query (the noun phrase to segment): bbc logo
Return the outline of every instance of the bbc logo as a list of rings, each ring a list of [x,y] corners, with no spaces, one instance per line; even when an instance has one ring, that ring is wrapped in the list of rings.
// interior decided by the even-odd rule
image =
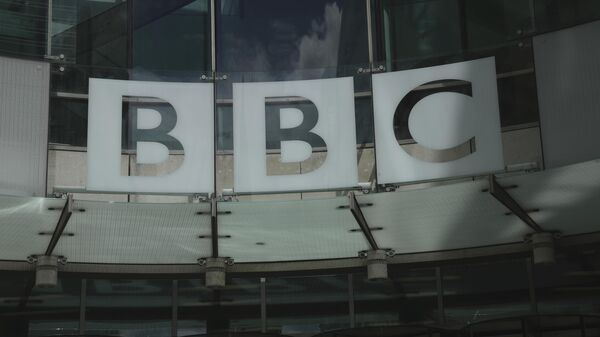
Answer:
[[[476,60],[426,68],[378,74],[372,76],[372,91],[378,184],[399,183],[494,172],[503,169],[502,146],[494,58]],[[101,191],[164,193],[211,193],[214,185],[214,87],[212,83],[172,83],[90,79],[88,129],[88,191]],[[274,192],[352,188],[358,186],[358,172],[353,77],[314,80],[233,84],[234,190],[239,193]],[[137,109],[131,119],[130,140],[135,144],[137,164],[155,164],[168,160],[169,152],[176,150],[183,154],[183,162],[167,174],[160,176],[122,176],[120,167],[122,143],[123,97],[155,98],[164,103],[165,109]],[[283,164],[296,164],[309,160],[316,147],[325,156],[318,166],[298,174],[275,174],[268,171],[267,152],[269,146],[277,148],[278,160]],[[394,119],[407,127],[406,132],[415,142],[410,153],[398,144]]]

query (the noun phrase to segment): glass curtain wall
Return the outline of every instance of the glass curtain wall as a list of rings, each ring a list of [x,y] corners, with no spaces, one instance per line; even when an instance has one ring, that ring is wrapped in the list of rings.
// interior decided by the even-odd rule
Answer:
[[[81,187],[85,185],[85,151],[87,143],[87,86],[90,77],[129,80],[190,82],[214,81],[216,86],[217,134],[217,192],[233,189],[233,84],[353,77],[357,155],[360,182],[375,182],[375,165],[371,89],[371,53],[374,73],[404,70],[495,56],[506,166],[528,164],[541,168],[542,164],[535,68],[533,60],[532,36],[600,18],[597,2],[586,0],[568,1],[462,0],[392,0],[370,1],[371,27],[367,27],[367,2],[362,0],[313,0],[300,2],[289,0],[219,0],[215,2],[215,41],[211,41],[210,0],[183,0],[147,3],[142,1],[54,0],[49,25],[50,49],[53,65],[50,116],[49,194],[57,187]],[[292,166],[281,162],[281,142],[272,134],[265,149],[269,169],[275,174],[307,173],[322,165],[326,152],[318,142],[310,143],[312,151],[305,160]],[[178,153],[172,153],[170,163],[154,172],[141,172],[135,164],[133,144],[125,139],[123,147],[127,155],[123,169],[126,174],[162,174],[182,160]],[[414,142],[407,131],[407,118],[398,113],[394,125],[399,143],[407,149]],[[122,109],[130,111],[149,106],[155,109],[169,109],[166,105],[153,101],[126,101]],[[118,201],[148,201],[159,199],[133,196],[105,196],[96,198]],[[128,113],[124,118],[123,138],[128,138],[132,124]],[[316,196],[309,193],[278,196],[295,199]],[[216,77],[212,77],[212,46],[215,50]],[[427,95],[437,90],[424,88],[418,94]],[[185,198],[165,198],[159,200],[185,202]],[[18,18],[13,5],[7,15]],[[282,119],[269,118],[269,125],[273,126]],[[295,102],[299,108],[306,110],[306,102]],[[43,10],[32,5],[27,10]],[[373,49],[369,50],[369,30]],[[61,167],[66,161],[72,169]]]
[[[171,329],[172,280],[109,279],[89,279],[87,283],[85,319],[84,333],[90,335],[101,335],[150,336],[154,337],[169,336]]]
[[[333,271],[296,276],[272,274],[254,275],[228,274],[226,287],[218,289],[206,288],[203,279],[143,279],[96,278],[86,280],[75,274],[62,273],[57,288],[38,288],[33,286],[33,273],[4,273],[0,298],[0,334],[16,336],[76,335],[81,331],[93,335],[144,336],[182,336],[229,332],[264,332],[294,336],[311,336],[321,333],[351,328],[395,326],[414,327],[445,327],[456,332],[464,328],[476,335],[501,335],[501,331],[520,334],[523,328],[530,333],[538,331],[569,331],[576,337],[583,328],[593,334],[600,326],[600,306],[596,292],[598,245],[560,251],[555,265],[532,267],[530,257],[513,257],[459,261],[429,266],[389,265],[389,280],[368,281],[361,269],[342,274]]]
[[[48,8],[46,0],[36,0],[26,1],[6,0],[0,2],[0,54],[17,57],[43,59],[46,54],[47,28],[47,18]]]
[[[179,336],[196,335],[211,333],[242,332],[255,332],[261,330],[261,288],[260,279],[256,277],[235,276],[227,278],[227,283],[224,288],[216,289],[207,288],[204,283],[204,279],[196,280],[179,280],[177,294],[177,330]]]
[[[52,288],[43,288],[35,287],[34,272],[13,272],[3,271],[1,280],[0,307],[0,336],[45,336],[50,334],[59,335],[75,335],[79,333],[79,323],[81,283],[80,278],[62,274],[59,278],[57,286]]]
[[[219,191],[233,187],[233,84],[351,77],[353,82],[360,181],[374,181],[371,71],[398,71],[493,56],[496,60],[497,82],[505,144],[507,165],[531,161],[541,163],[535,65],[533,61],[532,36],[600,19],[600,2],[593,0],[371,0],[372,26],[368,27],[365,0],[217,0],[215,11],[216,42],[211,40],[210,0],[141,1],[53,0],[50,21],[46,1],[6,1],[0,1],[0,54],[52,60],[52,94],[50,109],[49,193],[56,186],[85,186],[88,81],[90,77],[126,80],[194,82],[215,81],[217,118],[217,175]],[[597,313],[598,255],[594,248],[560,255],[556,266],[527,269],[527,259],[469,262],[422,268],[390,266],[390,280],[378,283],[368,282],[360,271],[349,275],[293,276],[267,275],[263,284],[259,276],[235,276],[228,280],[228,286],[221,290],[206,289],[202,280],[179,280],[177,290],[177,330],[179,335],[224,331],[269,331],[298,336],[355,326],[447,323],[466,324],[509,315],[536,313]],[[84,331],[89,333],[167,335],[173,330],[173,280],[139,280],[95,279],[87,281]],[[0,309],[0,332],[7,331],[6,335],[41,335],[60,330],[63,335],[79,331],[81,279],[62,279],[57,290],[33,289],[31,273],[4,273]],[[321,163],[324,153],[314,141],[308,160],[292,167],[280,164],[281,140],[273,137],[265,149],[274,172],[280,174],[306,172]],[[130,119],[125,119],[123,175],[135,173],[133,146],[127,139]],[[127,112],[142,108],[168,109],[164,102],[153,100],[123,101],[123,110]],[[102,196],[111,201],[156,201],[149,196]],[[306,198],[314,195],[296,193],[276,198]],[[306,109],[307,101],[291,101],[298,110]],[[394,126],[401,131],[407,128],[401,117]],[[406,133],[398,132],[399,141],[410,143]],[[511,320],[510,324],[520,331],[522,320]],[[373,50],[369,50],[369,28],[372,32]],[[213,45],[216,51],[216,60],[210,59]],[[528,148],[527,154],[520,153],[514,148]],[[532,306],[532,283],[536,290]]]
[[[386,0],[374,2],[376,22],[376,61],[383,65],[387,71],[395,71],[425,67],[493,56],[496,62],[501,121],[503,127],[535,124],[539,121],[532,46],[530,37],[533,31],[534,19],[528,1],[503,1],[439,0],[421,1],[399,0]],[[406,125],[394,125],[400,129]],[[400,132],[399,137],[406,137]],[[398,123],[405,119],[399,118]]]

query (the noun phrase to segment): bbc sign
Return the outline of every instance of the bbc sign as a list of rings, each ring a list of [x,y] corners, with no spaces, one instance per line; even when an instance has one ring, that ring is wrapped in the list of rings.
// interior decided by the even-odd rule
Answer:
[[[453,64],[373,75],[372,82],[378,184],[401,183],[492,172],[504,169],[494,59],[487,58]],[[165,193],[211,193],[214,185],[214,87],[212,83],[171,83],[89,79],[88,171],[87,190],[94,191]],[[299,81],[233,84],[234,190],[239,193],[272,192],[351,188],[358,186],[358,175],[353,77]],[[181,164],[163,176],[128,176],[121,173],[123,98],[153,98],[164,102],[168,109],[136,109],[129,132],[135,148],[137,164],[159,164],[168,160],[170,151],[177,150],[183,154]],[[277,159],[281,165],[297,164],[309,161],[316,147],[325,159],[310,164],[311,169],[297,174],[270,173],[267,161],[269,145],[277,148]],[[397,140],[397,123],[407,126],[407,133],[416,143],[402,148]]]

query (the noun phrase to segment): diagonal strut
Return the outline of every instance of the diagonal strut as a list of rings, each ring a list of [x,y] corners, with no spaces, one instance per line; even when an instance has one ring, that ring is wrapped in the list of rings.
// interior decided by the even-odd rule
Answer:
[[[498,184],[494,175],[489,175],[489,186],[490,184],[489,193],[494,197],[514,214],[517,216],[528,226],[538,233],[544,232],[541,226],[534,221],[529,215],[508,193],[502,186]]]
[[[354,192],[349,192],[348,194],[350,209],[355,219],[368,242],[372,250],[379,250],[378,245],[374,238],[366,220],[363,214],[359,204],[355,196]]]

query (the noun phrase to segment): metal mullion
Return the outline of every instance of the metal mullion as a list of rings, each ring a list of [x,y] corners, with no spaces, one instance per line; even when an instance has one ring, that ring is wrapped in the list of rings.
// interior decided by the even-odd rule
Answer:
[[[348,274],[348,303],[349,309],[350,327],[353,328],[356,326],[355,311],[354,285],[353,279],[354,280],[353,274]]]
[[[353,191],[348,193],[349,204],[349,208],[364,236],[368,243],[371,250],[379,250],[379,247],[366,220],[358,202]]]
[[[217,79],[216,48],[216,8],[217,0],[210,0],[210,6],[211,46],[211,75],[210,77],[213,84],[213,191],[211,205],[211,218],[212,252],[211,257],[219,257],[218,222],[217,183],[217,154],[218,132],[218,111],[216,102],[217,100],[217,87],[216,83]]]
[[[87,295],[87,278],[86,280],[85,278],[81,280],[80,302],[79,323],[79,334],[84,336],[85,332],[85,323]]]
[[[443,276],[441,267],[435,267],[436,277],[437,298],[438,316],[439,324],[445,324],[445,320],[444,297]]]
[[[530,309],[533,315],[537,315],[538,313],[537,301],[535,291],[535,280],[533,266],[533,262],[531,257],[525,259],[526,267],[527,267],[528,285],[530,305]]]
[[[365,0],[366,7],[366,11],[368,42],[368,46],[369,66],[372,71],[374,68],[374,57],[373,46],[372,25],[372,16],[371,9],[370,0]]]
[[[58,242],[61,237],[68,222],[72,214],[73,200],[71,194],[68,194],[63,207],[56,226],[53,232],[49,243],[44,255],[51,256]]]
[[[216,0],[210,0],[210,12],[211,18],[210,16],[211,28],[211,70],[213,74],[213,78],[215,77],[217,69],[216,68]]]
[[[52,50],[52,42],[51,44],[52,32],[53,8],[53,0],[48,0],[47,3],[48,8],[47,9],[47,30],[46,39],[47,37],[46,46],[46,54],[47,56],[51,56]]]
[[[267,330],[267,326],[266,305],[266,278],[262,277],[260,279],[260,292],[261,314],[261,332],[266,334]]]
[[[368,54],[369,70],[369,74],[372,74],[375,68],[374,63],[374,47],[373,38],[372,19],[371,0],[365,0],[366,9],[367,29]],[[373,138],[373,168],[371,176],[373,181],[375,184],[375,191],[379,193],[379,185],[377,179],[377,166],[376,143],[375,138]],[[372,130],[372,134],[375,135],[375,118],[373,104],[373,99],[371,99],[371,116],[373,121]],[[372,90],[372,75],[368,75],[371,76],[370,81],[370,85]]]
[[[172,301],[171,305],[172,309],[171,332],[171,337],[176,337],[177,335],[177,331],[178,309],[178,281],[173,279],[172,284]]]
[[[130,71],[133,67],[133,52],[134,54],[133,46],[134,24],[134,5],[133,0],[125,2],[126,7],[127,25],[126,29],[127,29],[126,35],[127,46],[126,67],[128,71],[128,79],[131,79],[131,73]]]
[[[531,22],[531,33],[534,34],[537,32],[537,25],[536,20],[535,5],[534,0],[529,0],[529,8],[531,19],[530,24]]]

